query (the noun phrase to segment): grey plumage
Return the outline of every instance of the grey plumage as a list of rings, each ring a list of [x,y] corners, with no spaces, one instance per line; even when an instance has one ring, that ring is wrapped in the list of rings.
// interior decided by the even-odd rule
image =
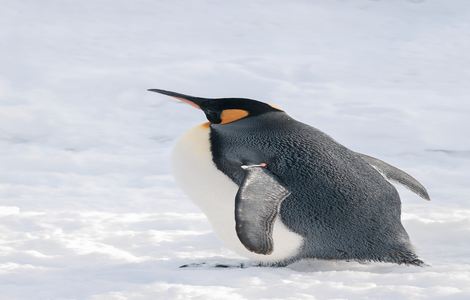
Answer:
[[[280,209],[280,216],[284,224],[290,229],[303,237],[304,241],[301,251],[293,260],[304,258],[368,260],[418,265],[424,264],[415,254],[407,233],[400,222],[401,204],[397,190],[360,155],[348,149],[317,129],[293,119],[283,112],[272,112],[224,125],[211,124],[211,140],[213,159],[217,167],[241,187],[245,176],[239,165],[266,162],[271,173],[275,174],[291,193],[282,203]]]

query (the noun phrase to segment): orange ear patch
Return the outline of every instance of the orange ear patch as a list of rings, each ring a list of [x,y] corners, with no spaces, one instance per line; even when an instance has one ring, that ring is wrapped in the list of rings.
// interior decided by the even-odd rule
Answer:
[[[241,119],[249,115],[248,111],[240,109],[225,109],[227,110],[223,110],[221,114],[221,124],[227,124]]]

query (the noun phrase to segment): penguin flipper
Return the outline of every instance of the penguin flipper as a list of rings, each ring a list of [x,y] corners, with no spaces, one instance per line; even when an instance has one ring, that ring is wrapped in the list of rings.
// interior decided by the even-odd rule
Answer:
[[[245,176],[236,196],[235,203],[235,216],[237,236],[245,247],[249,250],[256,253],[266,255],[272,253],[273,247],[272,233],[275,219],[279,212],[280,206],[283,200],[291,194],[284,185],[279,181],[277,177],[265,168],[265,164],[260,165],[246,166],[242,166],[245,172]]]
[[[379,173],[387,179],[391,181],[396,182],[406,187],[418,195],[423,199],[430,200],[429,194],[424,186],[409,174],[383,161],[373,157],[363,154],[356,152],[362,159],[379,171]]]

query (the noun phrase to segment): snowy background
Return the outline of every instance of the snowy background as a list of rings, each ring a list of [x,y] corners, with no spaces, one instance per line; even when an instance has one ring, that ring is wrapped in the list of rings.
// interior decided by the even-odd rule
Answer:
[[[468,0],[324,1],[218,1],[212,0],[190,1],[31,1],[0,0],[0,299],[368,299],[470,299],[470,4]],[[413,174],[428,188],[432,201],[426,202],[404,189],[400,189],[403,205],[403,221],[421,258],[432,266],[423,268],[376,264],[305,262],[286,268],[213,269],[209,268],[178,269],[181,264],[204,262],[236,263],[243,259],[223,247],[212,231],[204,216],[175,185],[170,172],[169,155],[176,138],[192,126],[205,120],[201,113],[145,89],[149,88],[162,88],[205,97],[247,97],[281,105],[291,116],[321,129],[351,149],[379,157]]]

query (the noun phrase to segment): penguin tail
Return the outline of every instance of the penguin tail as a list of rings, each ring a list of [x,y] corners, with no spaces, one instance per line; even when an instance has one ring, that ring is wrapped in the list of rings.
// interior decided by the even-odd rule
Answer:
[[[425,262],[418,258],[418,257],[415,252],[411,249],[407,247],[408,248],[402,249],[401,249],[386,256],[385,262],[386,261],[396,263],[401,265],[416,266],[423,267],[428,266]]]
[[[402,264],[409,265],[422,267],[429,266],[429,265],[425,263],[425,262],[418,258],[413,259],[402,262],[404,263]]]

